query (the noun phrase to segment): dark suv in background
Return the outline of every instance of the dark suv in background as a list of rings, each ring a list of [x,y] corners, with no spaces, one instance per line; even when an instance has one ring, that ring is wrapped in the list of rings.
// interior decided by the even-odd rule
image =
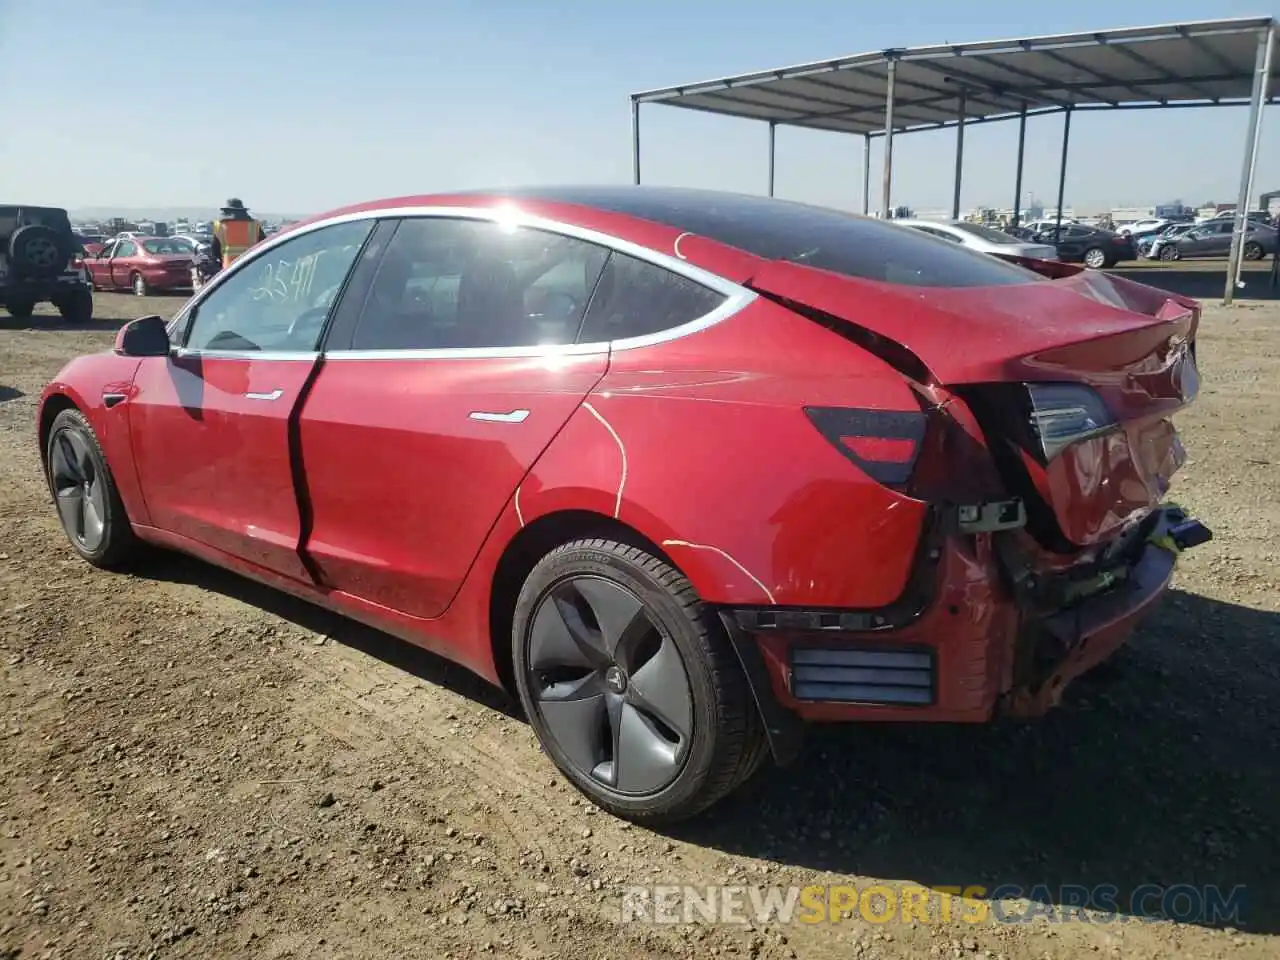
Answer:
[[[76,262],[82,251],[65,209],[21,204],[0,204],[0,302],[14,318],[24,319],[32,315],[36,303],[51,302],[65,320],[83,322],[92,319],[92,291],[84,271]]]

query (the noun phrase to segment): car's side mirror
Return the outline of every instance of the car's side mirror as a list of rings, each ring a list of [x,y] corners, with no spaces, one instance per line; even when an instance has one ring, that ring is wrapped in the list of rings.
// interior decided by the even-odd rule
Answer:
[[[130,357],[149,357],[166,356],[171,351],[166,322],[158,315],[148,315],[129,322],[120,329],[117,335],[114,348],[116,353]]]

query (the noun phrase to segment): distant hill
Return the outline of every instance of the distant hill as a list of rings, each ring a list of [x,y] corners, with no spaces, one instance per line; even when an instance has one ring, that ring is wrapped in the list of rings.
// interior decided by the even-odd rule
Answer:
[[[139,220],[156,220],[170,222],[181,219],[194,220],[212,220],[219,214],[218,208],[188,207],[124,208],[100,207],[85,207],[68,210],[72,220],[102,220],[117,216],[133,222]],[[265,211],[250,207],[251,213],[256,217],[271,221],[299,219],[306,215]]]

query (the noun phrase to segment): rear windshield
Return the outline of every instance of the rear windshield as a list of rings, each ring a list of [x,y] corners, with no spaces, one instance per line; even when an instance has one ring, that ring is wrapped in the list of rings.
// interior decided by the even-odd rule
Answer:
[[[655,187],[552,187],[515,191],[514,196],[526,195],[554,201],[586,204],[600,209],[651,220],[731,246],[766,259],[788,261],[849,276],[902,285],[930,287],[968,287],[1022,284],[1043,280],[1038,274],[984,253],[887,222],[821,207],[768,198],[691,189]]]
[[[171,254],[189,254],[193,252],[193,247],[188,241],[177,238],[146,239],[142,244],[147,253],[158,255]]]

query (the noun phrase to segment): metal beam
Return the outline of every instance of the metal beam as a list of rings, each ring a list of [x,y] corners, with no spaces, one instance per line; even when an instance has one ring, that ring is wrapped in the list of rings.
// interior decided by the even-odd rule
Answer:
[[[1275,28],[1259,38],[1251,100],[1249,125],[1239,194],[1235,214],[1223,301],[1227,306],[1232,303],[1235,289],[1240,282],[1247,215],[1255,176],[1264,105],[1268,92],[1275,39]]]
[[[1131,61],[1155,72],[1168,80],[1175,81],[1179,79],[1176,75],[1153,60],[1133,49],[1131,44],[1111,44],[1103,42],[1104,46],[1122,55]],[[1205,88],[1194,83],[1185,81],[1180,81],[1188,88],[1202,95],[1205,99],[1216,102],[1219,98]]]
[[[863,216],[869,215],[871,147],[872,138],[869,133],[864,135],[863,170],[862,211]]]
[[[1018,226],[1020,221],[1020,209],[1022,190],[1024,166],[1027,112],[1027,106],[1024,102],[1019,113],[1019,126],[1017,160],[1015,180],[1015,195],[1013,207],[1013,226]]]
[[[1060,240],[1060,229],[1062,221],[1064,201],[1070,130],[1072,110],[1068,109],[1064,113],[1064,122],[1060,164],[1060,169],[1055,229],[1055,241]]]
[[[1092,76],[1109,86],[1122,88],[1136,95],[1152,101],[1162,101],[1164,98],[1131,82],[1125,81],[1093,68],[1079,64],[1062,53],[1054,51],[1040,51],[1042,55],[1055,62]],[[1114,105],[1116,101],[1104,101]]]
[[[897,62],[891,58],[887,63],[887,78],[885,112],[885,131],[882,191],[882,218],[887,220],[890,216],[891,204],[894,119],[894,107],[896,70]]]
[[[959,92],[959,99],[957,115],[957,129],[952,215],[952,219],[959,219],[960,214],[964,143],[966,104],[966,90],[962,87]]]
[[[632,146],[633,180],[634,184],[639,185],[641,181],[640,154],[640,136],[639,113],[640,101],[633,97],[632,102]]]
[[[768,196],[772,198],[775,194],[775,173],[776,151],[776,131],[777,123],[771,121],[768,125]]]

